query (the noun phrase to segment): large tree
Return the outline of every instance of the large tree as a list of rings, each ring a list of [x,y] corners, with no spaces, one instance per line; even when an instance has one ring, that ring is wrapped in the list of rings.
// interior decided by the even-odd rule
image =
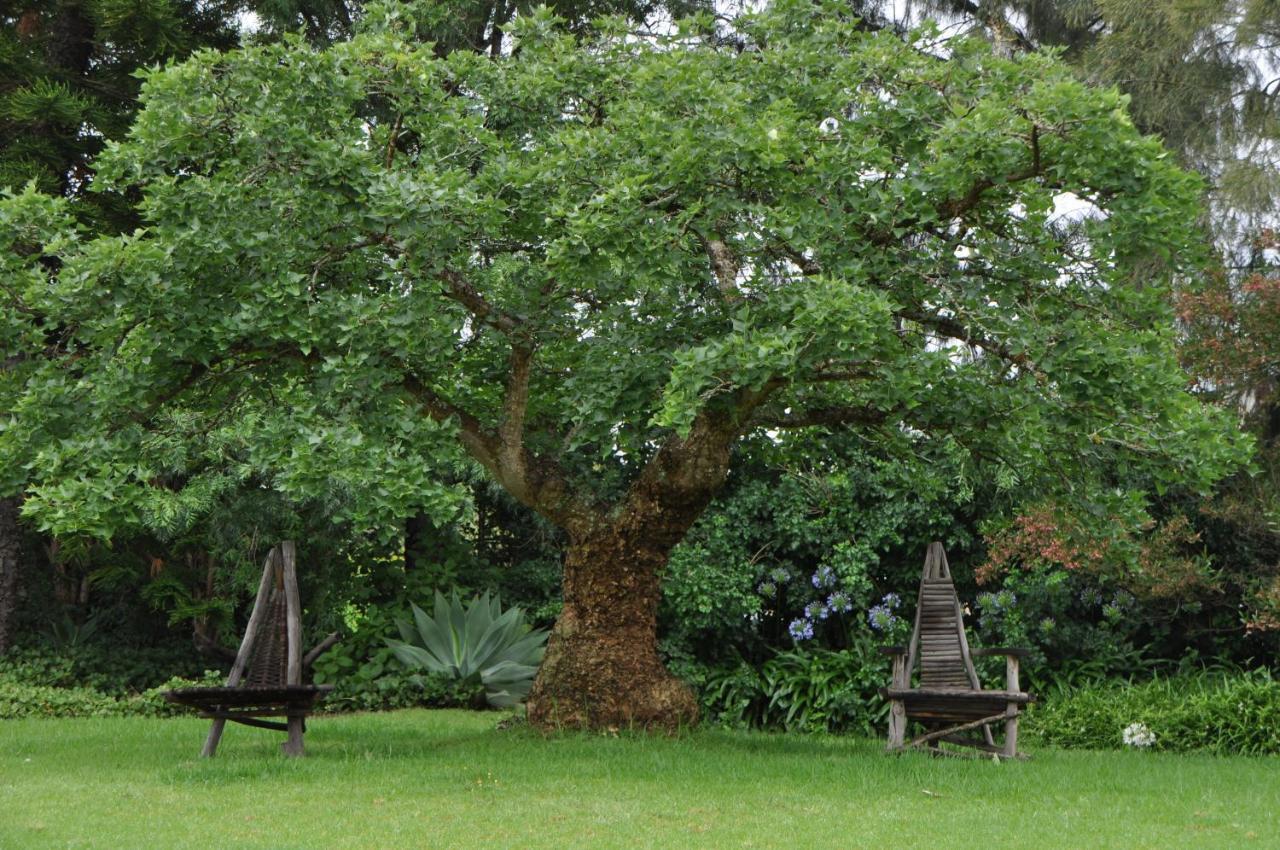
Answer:
[[[29,359],[0,451],[34,478],[28,509],[51,529],[111,529],[152,496],[174,439],[200,440],[210,418],[260,417],[260,451],[285,487],[315,468],[321,448],[332,465],[396,455],[452,458],[461,448],[506,491],[565,531],[564,605],[529,703],[531,720],[547,726],[676,725],[697,719],[693,695],[662,668],[654,639],[660,575],[669,555],[725,479],[740,439],[786,440],[789,430],[847,426],[900,446],[939,440],[994,464],[1025,489],[1085,489],[1122,464],[1156,478],[1207,482],[1240,456],[1229,427],[1187,395],[1173,353],[1164,287],[1183,267],[1199,187],[1131,126],[1118,93],[1089,91],[1045,55],[999,58],[977,43],[871,33],[835,6],[783,1],[765,13],[740,17],[730,33],[695,19],[670,35],[637,37],[619,20],[583,41],[540,11],[517,21],[517,48],[505,55],[438,54],[403,35],[393,14],[356,39],[321,51],[297,41],[223,54],[206,53],[148,78],[138,123],[97,165],[105,184],[140,188],[147,227],[125,237],[80,240],[60,204],[29,192],[4,201],[6,352],[40,348],[47,356]],[[360,500],[371,517],[391,496],[370,486]]]

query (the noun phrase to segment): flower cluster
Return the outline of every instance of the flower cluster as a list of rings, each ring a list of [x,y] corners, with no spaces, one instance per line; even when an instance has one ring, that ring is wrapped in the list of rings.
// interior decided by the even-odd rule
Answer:
[[[788,631],[792,638],[797,641],[812,639],[821,622],[835,616],[845,614],[853,610],[854,600],[850,592],[842,588],[840,575],[831,566],[821,565],[810,575],[810,583],[817,593],[804,604],[799,617],[790,623]],[[775,580],[779,569],[769,572],[759,588],[761,592],[770,591],[769,595],[781,586],[783,580]],[[798,598],[793,601],[797,603],[813,592],[798,586],[793,589]]]
[[[899,619],[894,612],[900,604],[900,599],[897,594],[890,593],[883,598],[880,603],[872,607],[868,612],[868,622],[872,629],[883,633],[891,629],[898,623]]]
[[[779,592],[780,588],[788,583],[791,578],[791,573],[785,567],[776,567],[768,572],[765,578],[758,587],[758,591],[762,596],[769,597],[773,597]]]
[[[1156,740],[1156,735],[1143,723],[1137,722],[1129,725],[1122,732],[1123,741],[1125,745],[1140,748],[1152,747]]]
[[[813,638],[814,630],[812,620],[801,618],[792,621],[789,627],[789,631],[792,638],[797,641]]]
[[[853,609],[853,602],[850,596],[846,592],[838,590],[832,593],[826,600],[826,605],[829,613],[847,613]]]
[[[821,601],[814,601],[805,606],[804,611],[805,618],[811,621],[824,619],[829,615],[830,611],[828,607]]]

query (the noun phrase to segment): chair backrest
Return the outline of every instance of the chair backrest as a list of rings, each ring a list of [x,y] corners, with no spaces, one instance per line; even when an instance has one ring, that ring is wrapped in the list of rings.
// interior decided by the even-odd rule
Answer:
[[[919,593],[914,626],[908,650],[907,673],[909,678],[919,660],[919,687],[962,690],[981,689],[972,661],[964,630],[962,611],[952,580],[946,555],[941,543],[933,542],[928,546]]]
[[[237,657],[227,680],[227,687],[272,688],[302,684],[301,610],[296,573],[296,547],[293,541],[285,541],[272,549],[267,558],[257,596]]]
[[[279,687],[287,685],[288,646],[287,633],[287,605],[282,585],[275,588],[267,604],[266,615],[258,630],[251,657],[248,663],[243,684],[249,687]]]

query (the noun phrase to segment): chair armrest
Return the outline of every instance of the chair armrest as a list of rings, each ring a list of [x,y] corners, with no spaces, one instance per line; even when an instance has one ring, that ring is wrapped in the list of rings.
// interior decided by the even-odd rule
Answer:
[[[971,648],[970,653],[973,657],[996,656],[1012,656],[1024,658],[1030,655],[1031,650],[1027,648],[997,647],[991,648]]]
[[[888,656],[903,655],[907,654],[907,647],[903,646],[880,646],[877,650],[880,654]]]

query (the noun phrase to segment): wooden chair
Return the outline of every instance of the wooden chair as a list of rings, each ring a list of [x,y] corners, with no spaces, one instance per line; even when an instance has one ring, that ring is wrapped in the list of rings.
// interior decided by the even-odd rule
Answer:
[[[892,684],[880,693],[891,702],[887,750],[895,751],[926,746],[936,753],[978,755],[939,748],[943,742],[1011,758],[1023,757],[1017,750],[1017,727],[1020,708],[1035,699],[1019,688],[1019,661],[1028,650],[1010,648],[970,649],[965,634],[962,611],[952,580],[943,545],[934,541],[927,549],[910,647],[885,647],[882,651],[893,658]],[[974,668],[972,657],[1003,655],[1006,659],[1006,685],[1004,690],[983,690]],[[927,728],[925,733],[907,742],[905,738],[908,720],[917,720]],[[1005,726],[1002,746],[996,746],[990,727],[1001,722]],[[912,685],[912,675],[919,663],[918,685]]]
[[[336,632],[305,654],[301,650],[301,611],[296,572],[296,546],[287,540],[269,552],[253,610],[225,687],[182,688],[165,692],[164,697],[171,702],[193,706],[213,722],[200,756],[213,757],[227,720],[251,726],[288,732],[282,748],[287,755],[304,755],[305,716],[310,713],[317,698],[332,690],[332,685],[303,684],[304,675],[318,657],[338,640]],[[286,717],[285,722],[269,721],[263,717]]]

